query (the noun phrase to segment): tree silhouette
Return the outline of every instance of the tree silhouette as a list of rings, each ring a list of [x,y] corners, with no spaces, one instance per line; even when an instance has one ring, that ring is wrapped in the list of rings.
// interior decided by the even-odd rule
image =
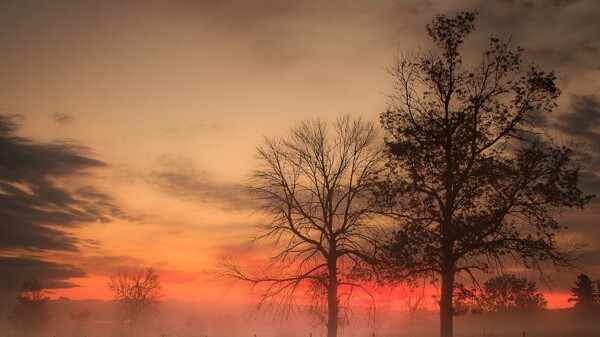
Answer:
[[[147,318],[152,314],[156,313],[162,297],[162,286],[153,268],[130,271],[120,271],[111,277],[107,287],[114,293],[114,298],[121,310],[122,318],[125,322],[128,322],[131,334],[134,337],[139,323]]]
[[[597,282],[592,281],[588,275],[584,274],[580,274],[575,282],[575,286],[571,288],[572,295],[573,297],[568,299],[568,302],[575,302],[575,308],[586,310],[590,310],[597,306],[600,306],[600,290]]]
[[[477,294],[475,289],[465,287],[463,283],[455,283],[454,287],[453,298],[453,316],[461,316],[471,312],[473,315],[482,313],[481,308],[477,300]]]
[[[492,278],[485,282],[482,292],[479,295],[478,302],[482,311],[487,312],[501,312],[521,310],[532,310],[545,309],[547,303],[542,293],[538,293],[536,287],[536,282],[528,280],[524,277],[519,278],[511,274],[509,275],[503,275]]]
[[[560,93],[555,84],[555,76],[532,65],[525,69],[521,67],[521,48],[511,49],[508,43],[493,35],[479,61],[471,67],[464,65],[461,50],[464,40],[474,29],[475,13],[458,13],[453,19],[440,14],[426,27],[438,50],[398,54],[390,73],[395,79],[395,90],[387,110],[381,114],[382,125],[389,134],[387,141],[389,175],[380,177],[380,184],[376,192],[384,212],[396,217],[400,224],[387,248],[387,268],[382,270],[383,276],[393,280],[410,274],[433,276],[437,274],[441,277],[440,328],[441,337],[453,336],[453,302],[455,274],[464,273],[475,278],[475,272],[501,269],[508,260],[541,269],[541,263],[547,261],[557,266],[571,266],[571,254],[557,245],[555,237],[562,228],[554,217],[563,208],[583,208],[593,197],[584,195],[578,188],[579,171],[573,150],[567,146],[557,146],[537,123],[540,115],[551,112]]]
[[[245,271],[237,261],[231,260],[226,261],[223,276],[249,282],[255,285],[265,285],[259,298],[258,308],[274,304],[278,314],[289,314],[294,308],[298,308],[295,296],[300,291],[307,294],[310,309],[327,327],[328,337],[335,337],[338,333],[338,326],[344,324],[351,294],[356,289],[364,289],[361,285],[353,282],[351,275],[354,267],[361,261],[373,261],[373,257],[367,253],[367,249],[372,243],[372,221],[369,211],[374,208],[369,197],[368,179],[380,167],[381,153],[376,130],[373,124],[357,119],[353,120],[346,116],[336,120],[332,128],[322,121],[307,121],[292,129],[286,138],[267,138],[263,146],[258,148],[257,155],[260,165],[252,174],[250,192],[267,218],[255,240],[266,241],[273,245],[276,252],[267,267],[262,270]]]
[[[32,337],[39,336],[51,320],[51,316],[47,307],[47,303],[49,299],[46,295],[41,282],[36,279],[32,279],[24,282],[21,287],[17,299],[17,303],[13,308],[12,312],[7,319],[19,333],[24,337]]]

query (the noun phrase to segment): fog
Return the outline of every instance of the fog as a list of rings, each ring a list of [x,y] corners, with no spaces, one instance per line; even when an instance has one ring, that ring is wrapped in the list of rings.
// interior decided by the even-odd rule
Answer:
[[[237,306],[218,303],[199,303],[170,300],[162,303],[160,311],[144,321],[138,329],[136,336],[180,337],[211,336],[227,337],[246,336],[298,337],[302,336],[325,337],[326,328],[308,317],[291,317],[286,320],[277,320],[267,313],[255,314],[249,306]],[[600,323],[598,312],[583,314],[572,308],[528,312],[469,314],[455,318],[455,337],[495,337],[524,336],[531,337],[542,336],[546,337],[559,336],[600,336]],[[90,300],[71,300],[65,297],[49,301],[48,306],[52,315],[51,323],[41,336],[64,337],[80,336],[95,337],[108,337],[127,336],[126,325],[120,323],[118,308],[114,301]],[[438,312],[422,308],[412,316],[404,311],[378,311],[377,320],[373,321],[366,309],[356,309],[350,319],[351,324],[342,329],[342,336],[377,336],[401,337],[418,336],[437,336],[439,327]],[[17,336],[16,332],[12,330],[6,319],[14,303],[10,297],[3,297],[0,306],[0,337]],[[90,312],[89,320],[78,331],[75,323],[70,314],[75,314],[86,310]]]

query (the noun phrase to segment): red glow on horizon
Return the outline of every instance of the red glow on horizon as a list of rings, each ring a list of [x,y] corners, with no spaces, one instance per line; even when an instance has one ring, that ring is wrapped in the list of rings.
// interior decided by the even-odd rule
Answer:
[[[217,281],[199,273],[173,272],[159,273],[164,293],[163,301],[174,300],[188,302],[215,302],[227,304],[251,304],[256,302],[256,292],[251,292],[248,286],[241,283],[230,283],[222,280]],[[113,295],[107,287],[108,277],[95,276],[83,279],[70,280],[79,285],[78,287],[50,290],[50,298],[55,299],[65,297],[74,300],[113,300]],[[366,286],[375,298],[375,302],[377,306],[392,304],[400,310],[404,310],[404,299],[411,294],[400,288],[379,288],[375,286]],[[572,303],[567,302],[572,294],[565,292],[543,292],[548,309],[560,309],[572,307]],[[433,286],[427,286],[424,293],[425,309],[437,311],[438,307],[435,298],[439,291]],[[361,307],[367,307],[371,305],[371,299],[355,292],[352,304]],[[301,301],[305,300],[304,292],[299,291],[297,298]]]

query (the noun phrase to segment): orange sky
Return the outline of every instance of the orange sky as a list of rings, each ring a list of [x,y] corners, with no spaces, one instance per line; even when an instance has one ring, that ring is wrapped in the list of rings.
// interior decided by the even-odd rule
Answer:
[[[392,61],[394,50],[429,46],[424,27],[435,14],[477,9],[480,13],[476,32],[469,42],[475,45],[492,33],[506,33],[527,50],[525,57],[556,71],[562,91],[558,115],[571,111],[576,97],[597,97],[600,93],[598,25],[598,7],[595,0],[580,0],[561,7],[546,1],[307,1],[230,1],[0,1],[0,113],[23,115],[19,135],[43,142],[69,138],[89,148],[93,157],[108,165],[78,179],[111,195],[129,217],[105,223],[90,223],[67,229],[68,234],[79,240],[79,251],[0,251],[0,256],[31,255],[53,262],[75,266],[85,272],[86,276],[67,280],[79,287],[52,290],[55,296],[108,299],[107,276],[120,268],[156,267],[164,284],[166,298],[197,301],[238,301],[242,290],[229,290],[209,274],[219,254],[242,249],[258,220],[236,194],[253,164],[253,151],[265,135],[279,134],[301,120],[317,117],[329,120],[345,112],[376,122],[387,103],[385,94],[392,90],[390,78],[383,68]],[[587,242],[589,255],[582,261],[592,277],[600,279],[599,204],[597,199],[585,212],[564,215],[560,220],[573,228],[569,235]],[[561,276],[551,291],[544,288],[549,307],[564,307],[576,274]],[[587,130],[581,143],[595,155],[600,123]],[[591,159],[588,170],[595,178],[599,171],[598,163]],[[52,120],[57,111],[71,119],[63,123]],[[598,185],[588,184],[589,192],[598,192]]]

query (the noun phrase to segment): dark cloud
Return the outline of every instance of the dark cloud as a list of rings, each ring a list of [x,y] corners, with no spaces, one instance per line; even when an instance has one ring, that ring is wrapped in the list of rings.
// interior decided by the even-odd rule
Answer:
[[[568,135],[574,135],[593,147],[597,152],[600,147],[600,101],[596,95],[581,96],[571,95],[571,110],[558,116],[554,128]]]
[[[172,196],[182,198],[189,201],[201,203],[212,203],[229,210],[236,209],[242,209],[248,207],[248,202],[243,191],[243,187],[237,184],[223,183],[215,181],[210,173],[196,169],[193,161],[188,158],[171,154],[163,156],[156,162],[159,168],[150,174],[150,181],[157,186],[164,192]]]
[[[403,0],[399,1],[393,1],[392,11],[396,14],[405,16],[410,15],[421,15],[427,13],[434,13],[434,5],[433,1],[429,0]]]
[[[77,227],[90,222],[108,222],[112,216],[119,216],[122,212],[112,202],[111,198],[93,187],[77,184],[78,178],[88,173],[90,169],[105,167],[104,163],[90,157],[87,149],[69,142],[41,143],[13,135],[17,127],[12,117],[0,116],[0,219],[0,250],[19,249],[32,251],[43,250],[77,251],[79,240],[66,233],[65,229]]]
[[[101,248],[102,244],[102,242],[98,240],[90,239],[81,239],[81,245],[86,247],[87,248]]]
[[[69,114],[64,112],[56,111],[51,114],[53,119],[57,124],[62,125],[67,125],[72,124],[75,120],[75,118]]]
[[[497,2],[518,7],[525,8],[530,8],[551,7],[562,7],[570,5],[578,2],[581,0],[496,0]]]
[[[83,257],[79,260],[80,265],[90,274],[95,274],[104,276],[112,274],[121,269],[137,269],[141,266],[148,265],[148,261],[130,256],[116,255],[95,255]]]
[[[381,64],[380,49],[392,50],[397,42],[398,35],[389,40],[391,30],[394,34],[400,30],[386,24],[400,25],[403,34],[411,20],[403,19],[433,10],[432,1],[422,0],[368,2],[355,0],[346,1],[332,0],[317,1],[262,0],[258,1],[229,0],[227,1],[171,1],[167,11],[177,18],[191,19],[203,25],[203,30],[213,32],[244,54],[244,68],[259,70],[260,76],[284,73],[288,71],[299,70],[318,78],[332,75],[332,84],[339,85],[340,74],[330,62],[340,59],[368,64],[375,59],[373,66],[377,69]],[[417,28],[422,29],[424,25],[419,24]]]
[[[78,286],[66,280],[73,278],[78,278],[85,277],[86,273],[81,269],[75,266],[68,264],[63,264],[41,260],[35,257],[6,257],[0,256],[0,272],[2,276],[0,279],[0,294],[17,292],[23,281],[35,278],[42,282],[45,289],[55,289],[76,287]]]
[[[600,196],[600,177],[598,173],[594,171],[582,171],[580,175],[581,184],[581,188],[587,193],[592,193],[596,195],[596,196]],[[599,201],[597,197],[593,202],[598,203]]]

